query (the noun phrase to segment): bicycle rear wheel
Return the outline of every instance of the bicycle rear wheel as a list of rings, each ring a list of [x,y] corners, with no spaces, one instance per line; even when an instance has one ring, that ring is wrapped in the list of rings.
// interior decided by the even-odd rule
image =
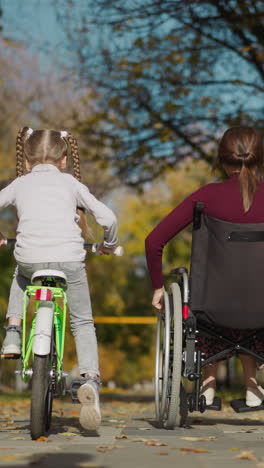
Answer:
[[[30,418],[31,436],[34,441],[41,436],[43,436],[49,428],[51,419],[52,403],[52,395],[51,380],[50,376],[51,368],[50,355],[43,356],[35,355],[33,365],[32,387],[31,408]]]

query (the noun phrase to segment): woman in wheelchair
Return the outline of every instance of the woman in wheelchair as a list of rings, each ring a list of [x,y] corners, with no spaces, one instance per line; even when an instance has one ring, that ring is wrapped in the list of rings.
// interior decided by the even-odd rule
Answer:
[[[198,343],[196,348],[201,350],[204,359],[215,355],[205,367],[204,378],[200,391],[205,396],[207,407],[213,404],[215,393],[217,366],[220,360],[238,353],[242,363],[246,390],[246,405],[253,408],[261,405],[264,398],[264,389],[257,383],[256,376],[257,365],[264,363],[264,341],[260,331],[264,329],[263,285],[264,261],[264,215],[263,146],[262,137],[255,129],[247,127],[232,127],[225,132],[220,142],[215,167],[224,169],[228,177],[225,181],[205,185],[189,196],[160,222],[149,235],[146,240],[146,254],[148,267],[154,290],[152,305],[159,311],[163,310],[164,290],[162,272],[162,254],[165,244],[194,220],[193,215],[195,206],[200,206],[200,214],[193,226],[192,257],[191,261],[189,314],[196,316]],[[204,335],[199,331],[199,324],[206,327],[207,331]],[[216,339],[224,337],[224,343]]]

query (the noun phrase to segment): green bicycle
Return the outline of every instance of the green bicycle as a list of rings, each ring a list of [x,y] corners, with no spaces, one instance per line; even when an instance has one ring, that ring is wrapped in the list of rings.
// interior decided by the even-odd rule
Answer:
[[[63,370],[63,362],[65,339],[67,308],[67,298],[66,294],[67,284],[67,277],[62,271],[54,270],[39,270],[32,275],[31,284],[25,289],[23,300],[22,352],[21,357],[22,361],[21,376],[24,382],[32,381],[32,390],[30,420],[31,438],[35,440],[42,436],[49,430],[51,423],[53,397],[59,397],[66,393],[66,374]],[[82,382],[80,378],[72,382],[71,388],[68,390],[72,397],[73,401],[77,402],[77,391]],[[31,296],[36,300],[35,312],[32,320],[28,320],[28,306]],[[96,253],[98,244],[85,243],[84,247]],[[118,256],[123,254],[123,248],[118,246],[113,253]],[[16,239],[7,239],[5,244],[14,244]],[[18,357],[14,355],[8,355],[8,359]],[[6,359],[6,355],[1,357]]]

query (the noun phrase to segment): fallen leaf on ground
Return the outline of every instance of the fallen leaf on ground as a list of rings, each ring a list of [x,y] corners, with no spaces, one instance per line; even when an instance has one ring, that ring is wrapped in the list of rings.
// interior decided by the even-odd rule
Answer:
[[[168,446],[168,444],[159,442],[154,440],[147,440],[149,441],[145,442],[145,445],[148,446]]]
[[[113,449],[111,447],[107,447],[101,446],[103,447],[99,447],[95,450],[100,453],[105,453]]]
[[[53,413],[57,414],[61,417],[64,416],[64,410],[61,408],[53,410]]]
[[[77,410],[71,410],[66,412],[68,414],[79,414],[79,411]]]
[[[127,426],[123,424],[118,424],[120,425],[115,425],[115,428],[126,428]]]
[[[79,435],[75,432],[68,432],[70,431],[67,432],[59,433],[59,435],[64,436],[75,436]]]
[[[241,453],[234,457],[237,459],[249,460],[253,461],[257,461],[257,458],[255,456],[252,451],[242,451]]]
[[[118,439],[125,439],[129,438],[125,435],[119,434],[121,435],[116,435],[115,438]]]
[[[216,436],[211,436],[207,437],[181,437],[179,438],[183,440],[194,441],[214,441],[216,440]]]
[[[197,449],[189,448],[182,448],[180,449],[181,453],[182,454],[186,454],[190,452],[195,453],[208,453],[210,452],[206,449],[202,448]]]
[[[13,437],[9,440],[26,440],[26,438],[24,437]]]
[[[79,432],[78,428],[77,428],[73,426],[67,426],[67,431],[76,432],[78,432],[79,434]]]
[[[132,439],[132,442],[145,442],[149,439],[139,438],[135,438],[137,439]]]
[[[41,436],[34,441],[36,442],[50,442],[48,438],[44,436]]]
[[[150,428],[141,427],[136,429],[141,430],[143,431],[146,430],[150,430]]]
[[[157,455],[168,455],[168,452],[159,452],[157,453],[155,454]]]
[[[117,449],[121,449],[125,447],[118,445],[110,445],[108,446],[100,446],[96,447],[96,451],[101,453],[105,453],[112,450]]]

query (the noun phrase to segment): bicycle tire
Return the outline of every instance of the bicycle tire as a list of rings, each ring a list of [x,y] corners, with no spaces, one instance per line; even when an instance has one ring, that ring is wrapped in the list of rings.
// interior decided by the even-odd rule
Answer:
[[[53,398],[53,393],[51,388],[50,387],[47,394],[46,403],[46,431],[48,431],[50,429],[52,417]]]
[[[51,368],[50,363],[50,355],[41,356],[39,355],[35,355],[33,365],[32,390],[30,420],[31,438],[35,440],[44,435],[49,427],[50,423],[52,404],[52,398],[50,384],[50,372]]]

